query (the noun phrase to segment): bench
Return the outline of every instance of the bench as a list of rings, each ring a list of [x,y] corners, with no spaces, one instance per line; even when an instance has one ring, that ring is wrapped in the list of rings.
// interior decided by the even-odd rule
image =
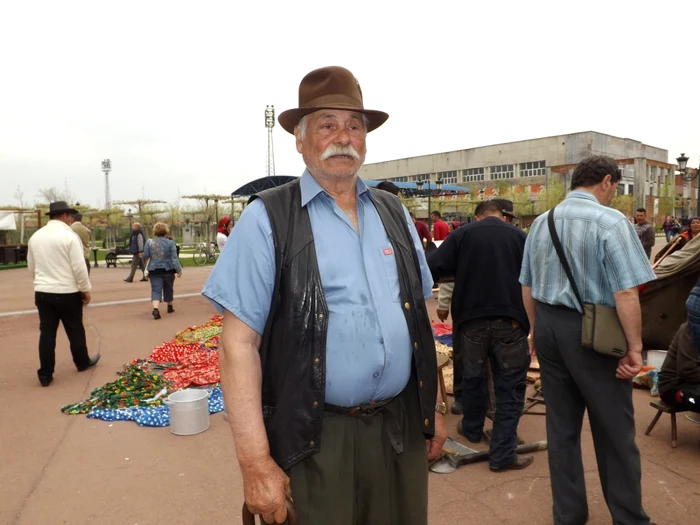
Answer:
[[[667,413],[671,415],[671,444],[672,448],[676,448],[677,440],[677,427],[676,414],[684,412],[687,410],[671,406],[661,400],[649,402],[651,406],[657,409],[657,413],[653,419],[645,432],[645,435],[649,435],[660,418],[663,413]]]

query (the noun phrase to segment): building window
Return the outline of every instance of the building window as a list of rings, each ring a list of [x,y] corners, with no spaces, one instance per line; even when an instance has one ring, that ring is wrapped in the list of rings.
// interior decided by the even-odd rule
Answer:
[[[391,180],[393,182],[408,182],[409,177],[407,176],[404,176],[400,177],[395,177],[388,180]]]
[[[490,169],[491,176],[491,180],[508,179],[514,178],[514,165],[508,165],[492,166]]]
[[[458,181],[457,172],[455,169],[454,171],[450,171],[442,172],[438,173],[438,179],[441,180],[443,184],[457,184]]]
[[[414,175],[409,177],[409,182],[426,181],[430,179],[429,174],[421,174],[419,175]]]
[[[463,170],[463,174],[462,179],[463,182],[468,182],[483,181],[485,180],[484,167],[480,168],[475,168],[467,169]]]
[[[526,177],[545,176],[546,172],[545,161],[538,161],[536,162],[529,162],[520,164],[520,177]]]
[[[634,185],[632,184],[628,184],[627,187],[627,195],[634,195]]]

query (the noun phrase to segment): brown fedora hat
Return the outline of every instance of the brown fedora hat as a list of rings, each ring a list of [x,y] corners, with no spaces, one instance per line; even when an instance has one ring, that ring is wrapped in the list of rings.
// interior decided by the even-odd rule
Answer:
[[[295,127],[304,116],[322,109],[336,109],[356,111],[366,115],[369,122],[367,131],[370,132],[382,125],[390,116],[385,112],[364,109],[362,93],[359,83],[350,71],[336,65],[315,70],[307,74],[302,80],[299,87],[299,107],[285,111],[278,116],[279,124],[288,132],[293,134]]]

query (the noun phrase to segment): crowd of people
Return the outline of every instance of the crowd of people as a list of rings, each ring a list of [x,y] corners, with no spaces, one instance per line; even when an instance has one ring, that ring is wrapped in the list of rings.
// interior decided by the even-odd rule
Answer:
[[[226,216],[217,223],[217,243],[222,252],[201,293],[224,315],[218,366],[243,484],[246,509],[269,523],[283,523],[292,504],[301,523],[426,525],[428,520],[428,462],[439,457],[447,436],[445,417],[448,407],[439,392],[435,342],[426,300],[433,297],[433,284],[442,282],[438,317],[452,316],[456,399],[451,410],[463,414],[456,431],[471,443],[489,439],[489,467],[494,473],[527,468],[535,457],[517,455],[519,421],[524,404],[527,371],[534,355],[538,358],[547,406],[546,421],[553,521],[557,525],[584,525],[589,515],[581,451],[583,415],[588,412],[603,493],[614,524],[651,525],[642,502],[640,453],[636,445],[631,380],[642,368],[642,327],[638,287],[655,279],[650,262],[653,230],[643,209],[637,210],[635,225],[610,206],[622,176],[613,159],[595,155],[577,164],[566,200],[536,219],[527,235],[514,225],[513,202],[501,199],[480,202],[471,224],[448,224],[438,211],[431,210],[432,231],[402,205],[390,183],[370,189],[357,175],[366,155],[368,134],[387,122],[386,112],[365,109],[360,84],[349,70],[333,66],[310,71],[300,82],[298,107],[279,114],[279,125],[292,136],[307,168],[298,180],[254,195],[236,225]],[[51,203],[50,222],[30,239],[28,257],[40,319],[40,383],[47,387],[53,378],[55,337],[59,321],[64,323],[77,370],[86,370],[100,359],[88,355],[81,310],[91,300],[87,245],[75,211],[63,203]],[[659,379],[663,400],[689,407],[700,393],[700,285],[688,300],[689,318],[675,338]],[[135,222],[130,241],[132,260],[128,283],[140,268],[151,284],[152,316],[159,320],[161,300],[173,311],[173,284],[183,271],[166,223],[155,224],[150,240]],[[581,318],[587,304],[614,308],[628,346],[615,358],[585,344]],[[700,218],[692,219],[687,241],[700,231]],[[434,239],[443,243],[427,257],[425,246]]]

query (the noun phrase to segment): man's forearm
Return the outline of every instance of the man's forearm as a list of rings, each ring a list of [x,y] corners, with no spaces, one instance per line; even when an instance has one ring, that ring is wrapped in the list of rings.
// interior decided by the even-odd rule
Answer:
[[[227,311],[224,321],[224,330],[222,334],[222,347],[220,351],[220,374],[226,410],[234,437],[238,461],[242,468],[269,457],[270,453],[269,445],[263,421],[261,393],[262,375],[259,353],[259,335],[257,343],[238,337],[242,327],[235,325],[244,324]]]
[[[641,352],[643,346],[641,337],[642,327],[641,309],[639,301],[639,293],[637,288],[632,288],[615,293],[614,296],[618,316],[626,337],[629,350]]]
[[[533,330],[535,325],[535,318],[536,304],[534,299],[532,296],[532,288],[528,286],[522,285],[522,292],[523,302],[527,315],[531,330]]]

